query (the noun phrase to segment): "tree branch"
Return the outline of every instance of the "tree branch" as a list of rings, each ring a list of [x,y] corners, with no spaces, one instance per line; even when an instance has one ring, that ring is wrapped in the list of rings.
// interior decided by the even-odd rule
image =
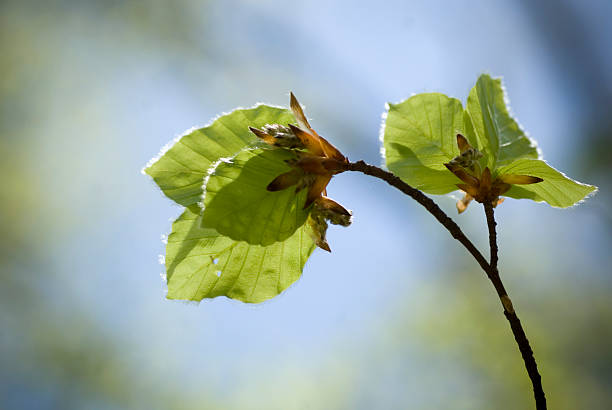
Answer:
[[[412,187],[393,174],[380,168],[368,164],[363,161],[358,161],[354,163],[342,164],[343,170],[360,172],[383,180],[415,200],[431,213],[450,233],[453,237],[461,243],[476,260],[493,284],[504,308],[504,314],[509,322],[516,342],[522,355],[527,372],[532,382],[537,410],[546,410],[546,401],[541,382],[541,377],[537,369],[537,365],[531,348],[520,321],[513,308],[512,303],[503,285],[497,269],[498,257],[498,251],[493,206],[484,204],[489,232],[490,254],[490,264],[480,252],[465,235],[457,224],[441,210],[437,204],[419,190]]]
[[[496,229],[496,223],[494,217],[494,210],[491,204],[484,204],[484,206],[489,233],[490,253],[490,272],[487,273],[496,290],[504,308],[504,314],[510,324],[514,337],[523,358],[527,372],[532,382],[536,407],[537,410],[547,409],[546,400],[536,362],[531,347],[510,299],[505,289],[500,277],[497,266],[498,260],[498,251]]]
[[[415,200],[430,212],[450,233],[453,237],[461,243],[476,260],[486,273],[489,269],[489,264],[485,258],[480,252],[466,236],[455,222],[442,211],[436,203],[419,190],[412,187],[393,174],[380,168],[368,164],[363,161],[358,161],[354,163],[345,164],[345,169],[347,170],[360,172],[383,180],[389,184]]]

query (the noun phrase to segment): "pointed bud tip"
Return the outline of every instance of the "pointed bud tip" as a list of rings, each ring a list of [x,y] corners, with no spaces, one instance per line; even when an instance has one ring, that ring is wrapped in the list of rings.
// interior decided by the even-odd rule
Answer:
[[[331,248],[330,248],[328,243],[326,242],[321,243],[317,244],[318,247],[330,253],[331,253]]]
[[[468,149],[470,148],[470,145],[466,138],[461,134],[459,132],[456,136],[457,140],[457,144],[459,149],[461,153],[463,153]]]
[[[293,93],[294,92],[290,92],[290,105],[292,109],[299,109],[301,112],[301,107],[297,99]]]
[[[249,129],[252,133],[265,142],[271,144],[273,141],[273,137],[268,134],[264,131],[254,127],[249,126]]]
[[[274,192],[282,190],[288,187],[286,186],[285,186],[277,179],[275,179],[267,185],[266,189],[268,190],[266,191]]]

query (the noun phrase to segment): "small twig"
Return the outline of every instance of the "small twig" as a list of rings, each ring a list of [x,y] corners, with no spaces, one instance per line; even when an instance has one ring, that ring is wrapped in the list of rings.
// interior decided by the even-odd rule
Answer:
[[[458,225],[432,200],[419,190],[412,187],[393,174],[382,169],[368,164],[363,161],[359,161],[342,165],[343,170],[360,172],[383,180],[415,200],[430,212],[450,233],[453,237],[461,243],[476,260],[493,284],[498,294],[504,308],[504,314],[509,322],[516,342],[522,355],[528,375],[532,381],[537,410],[546,410],[546,401],[541,382],[541,377],[537,369],[537,365],[531,347],[502,282],[497,269],[498,255],[494,215],[492,205],[485,205],[485,210],[489,232],[489,238],[491,253],[490,264],[462,231]]]
[[[485,211],[489,233],[490,253],[490,272],[487,273],[496,290],[504,308],[504,314],[510,324],[515,339],[517,343],[526,367],[527,372],[532,382],[536,405],[536,409],[543,410],[547,409],[546,400],[536,362],[531,347],[510,299],[505,289],[500,277],[497,266],[498,260],[498,251],[496,229],[496,223],[494,217],[494,210],[491,204],[484,204]]]
[[[368,164],[363,161],[356,161],[358,162],[345,164],[345,169],[359,172],[384,180],[390,185],[398,189],[415,200],[429,211],[450,233],[453,237],[461,243],[476,260],[486,273],[489,269],[489,264],[485,258],[480,252],[466,236],[455,222],[432,200],[421,191],[412,187],[393,174],[382,169]]]

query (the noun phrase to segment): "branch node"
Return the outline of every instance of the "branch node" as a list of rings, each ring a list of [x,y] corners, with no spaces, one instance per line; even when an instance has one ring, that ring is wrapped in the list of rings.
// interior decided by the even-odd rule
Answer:
[[[515,314],[515,312],[511,300],[508,295],[502,295],[500,298],[503,306],[504,308],[508,313]]]

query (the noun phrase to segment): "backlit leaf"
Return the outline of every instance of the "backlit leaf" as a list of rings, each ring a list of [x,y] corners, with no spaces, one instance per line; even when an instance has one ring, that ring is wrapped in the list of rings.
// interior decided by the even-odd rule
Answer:
[[[594,193],[597,189],[595,186],[583,184],[573,180],[564,175],[550,166],[544,160],[530,159],[519,159],[497,170],[498,175],[510,174],[523,175],[528,175],[543,178],[542,182],[529,185],[513,185],[509,191],[503,195],[518,199],[524,198],[533,200],[537,202],[545,201],[552,206],[564,208],[574,205],[584,199],[590,194]]]
[[[307,188],[296,194],[296,186],[292,186],[280,191],[270,192],[266,188],[276,177],[292,169],[284,161],[296,158],[294,152],[281,149],[249,149],[240,152],[230,162],[221,162],[211,174],[206,185],[202,222],[204,226],[215,229],[220,233],[236,240],[242,240],[252,244],[267,245],[288,239],[306,220],[309,210],[303,208],[306,200]]]
[[[244,148],[255,144],[259,139],[249,131],[249,126],[256,127],[275,123],[286,124],[296,121],[290,111],[285,109],[263,105],[248,109],[237,109],[228,114],[219,117],[210,125],[203,128],[188,131],[178,139],[168,148],[162,151],[162,155],[145,168],[144,172],[152,177],[167,197],[181,205],[197,209],[197,203],[201,200],[203,180],[211,166],[222,158],[231,157]]]
[[[479,78],[476,84],[472,89],[467,100],[465,120],[466,137],[471,141],[477,142],[474,146],[482,152],[487,165],[491,170],[520,158],[538,158],[538,153],[534,143],[529,139],[513,118],[509,114],[501,79],[492,79],[489,75],[483,74]]]
[[[269,246],[251,245],[245,242],[233,240],[220,234],[213,229],[201,227],[200,216],[187,209],[173,224],[166,248],[166,264],[168,287],[167,298],[198,301],[207,298],[223,296],[249,303],[262,302],[279,294],[299,278],[306,261],[316,247],[307,233],[308,225],[302,226],[283,242],[277,242]]]
[[[407,183],[425,192],[436,194],[444,194],[457,189],[455,185],[461,181],[445,168],[444,163],[449,161],[460,153],[456,142],[456,133],[463,133],[463,109],[460,101],[438,93],[416,95],[398,104],[389,104],[383,137],[386,164],[389,169]]]
[[[461,187],[476,196],[482,172],[487,166],[496,177],[503,174],[528,175],[543,178],[543,182],[527,185],[514,185],[503,195],[511,197],[532,199],[539,202],[544,201],[555,207],[566,207],[574,205],[595,191],[596,187],[576,182],[557,171],[541,160],[536,146],[510,115],[501,79],[494,79],[483,73],[470,92],[465,111],[458,100],[434,93],[416,95],[399,104],[390,105],[384,128],[384,142],[385,157],[388,168],[406,182],[422,191],[433,194],[444,194],[458,189],[457,184],[462,182],[443,165],[454,159],[459,153],[456,136],[458,132],[463,134],[471,145],[483,155],[476,164],[461,166],[453,172],[470,173],[473,181],[471,186],[465,185]],[[458,158],[455,167],[466,159]]]

